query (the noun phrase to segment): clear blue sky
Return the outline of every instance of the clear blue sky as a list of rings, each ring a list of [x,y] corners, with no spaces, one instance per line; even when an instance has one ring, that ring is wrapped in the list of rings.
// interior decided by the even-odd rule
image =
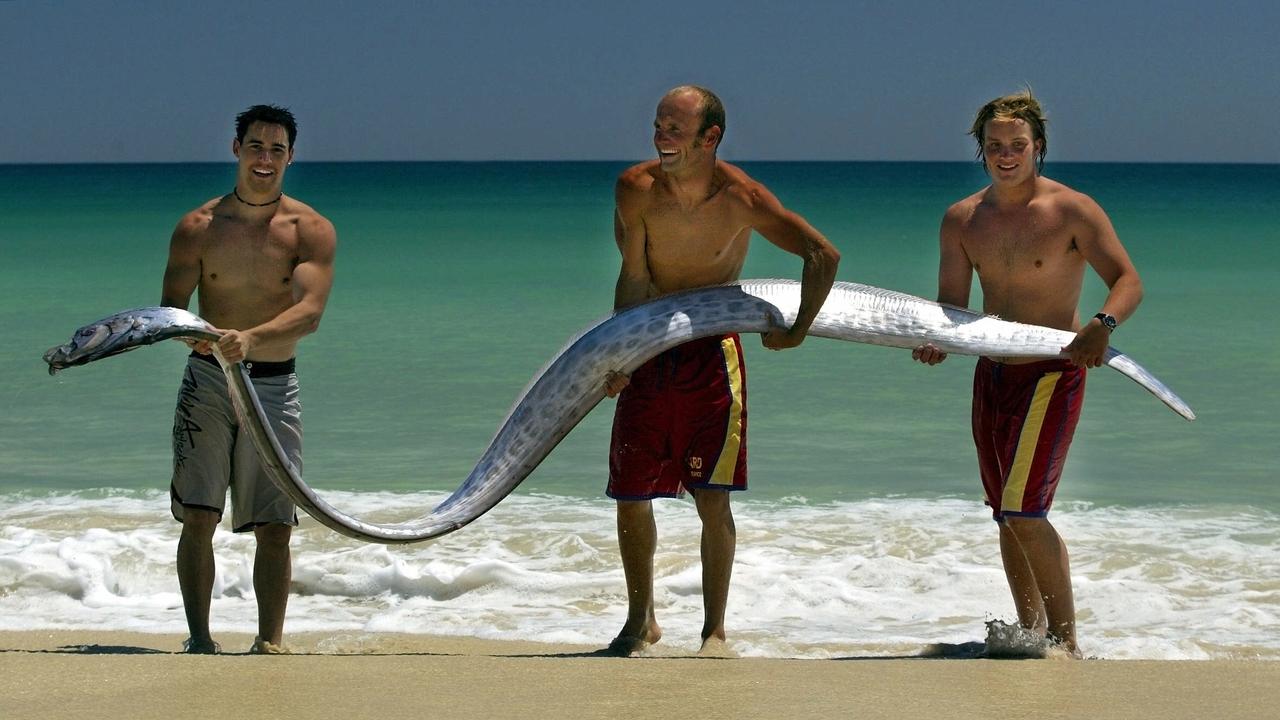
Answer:
[[[671,86],[692,81],[715,89],[728,107],[728,130],[722,152],[727,159],[962,160],[971,158],[971,140],[964,134],[977,107],[990,98],[1030,83],[1050,114],[1050,161],[1280,162],[1280,1],[1191,0],[1024,3],[973,0],[949,2],[786,2],[608,2],[472,0],[468,2],[107,2],[0,0],[0,162],[228,161],[234,114],[252,103],[272,102],[291,106],[300,121],[298,160],[636,159],[651,156],[650,125],[657,100]]]

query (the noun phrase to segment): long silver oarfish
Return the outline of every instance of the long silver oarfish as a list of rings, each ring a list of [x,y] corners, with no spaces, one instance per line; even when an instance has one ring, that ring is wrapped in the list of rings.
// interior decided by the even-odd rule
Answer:
[[[649,358],[692,339],[733,332],[757,333],[792,324],[799,305],[800,283],[784,280],[750,280],[669,295],[616,313],[574,337],[526,387],[468,477],[455,492],[428,513],[414,520],[389,524],[371,523],[341,512],[316,495],[284,456],[242,365],[231,365],[219,356],[235,406],[273,480],[304,510],[332,530],[357,539],[382,543],[410,543],[434,538],[461,528],[486,512],[511,493],[603,397],[603,381],[609,371],[633,372]],[[947,353],[1012,357],[1059,357],[1075,333],[1013,322],[866,285],[837,282],[808,333],[812,336],[910,349],[928,341]],[[143,308],[114,315],[79,329],[69,343],[49,350],[44,356],[51,373],[169,338],[215,339],[210,325],[191,313],[171,308]],[[1143,386],[1185,419],[1194,420],[1195,414],[1179,397],[1136,362],[1110,347],[1105,362]]]

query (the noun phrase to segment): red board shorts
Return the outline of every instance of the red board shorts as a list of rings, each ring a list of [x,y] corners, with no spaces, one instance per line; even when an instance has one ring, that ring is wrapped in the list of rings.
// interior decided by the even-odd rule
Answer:
[[[1026,364],[1004,364],[982,356],[975,366],[972,413],[972,427],[986,499],[998,523],[1005,517],[1046,517],[1051,506],[1083,403],[1087,370],[1064,359],[1054,359]]]
[[[679,497],[685,489],[745,490],[747,486],[746,399],[746,376],[739,336],[733,334],[693,340],[652,358],[631,375],[630,383],[618,398],[613,426],[607,496],[619,500],[644,500],[659,497]]]

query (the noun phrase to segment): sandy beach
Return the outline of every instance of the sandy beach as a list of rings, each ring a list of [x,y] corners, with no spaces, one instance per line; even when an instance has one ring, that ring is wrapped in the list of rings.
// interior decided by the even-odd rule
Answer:
[[[181,636],[95,631],[0,632],[0,716],[9,720],[32,718],[173,718],[213,711],[231,716],[264,717],[286,712],[298,717],[603,718],[622,717],[779,718],[783,717],[988,718],[996,707],[1001,718],[1270,718],[1280,704],[1280,663],[1260,661],[1107,661],[872,658],[817,660],[698,658],[665,648],[648,657],[622,659],[593,656],[595,648],[422,635],[302,633],[287,637],[294,655],[270,657],[241,654],[251,641],[249,636],[224,635],[219,638],[227,652],[220,656],[179,655]]]

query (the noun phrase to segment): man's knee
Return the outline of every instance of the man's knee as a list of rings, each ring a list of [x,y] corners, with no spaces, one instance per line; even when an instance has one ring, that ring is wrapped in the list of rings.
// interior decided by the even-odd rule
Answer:
[[[729,491],[703,489],[693,490],[695,503],[700,517],[704,525],[717,523],[732,522],[732,512],[730,502],[730,495]]]
[[[208,539],[212,537],[221,518],[220,514],[211,510],[189,507],[184,507],[182,513],[182,535],[187,538],[200,539]]]
[[[648,500],[616,500],[617,516],[622,520],[627,520],[644,519],[652,514],[652,501]]]
[[[1001,524],[1002,531],[1008,532],[1017,538],[1024,539],[1035,537],[1040,535],[1053,528],[1046,517],[1006,516]]]
[[[272,523],[254,527],[255,538],[259,546],[270,547],[283,547],[287,548],[291,537],[292,526],[281,523]]]

